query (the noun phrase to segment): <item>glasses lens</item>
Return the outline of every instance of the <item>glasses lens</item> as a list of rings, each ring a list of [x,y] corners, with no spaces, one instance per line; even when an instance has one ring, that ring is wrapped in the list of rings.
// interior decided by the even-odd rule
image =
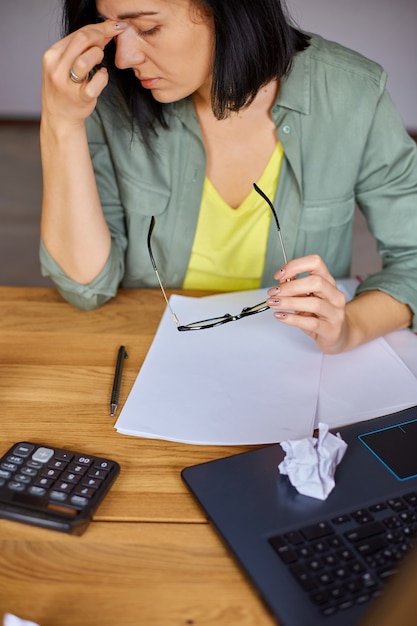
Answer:
[[[224,314],[226,315],[199,321],[184,325],[177,326],[178,331],[200,330],[208,328],[212,328],[223,324],[234,319],[232,315],[228,314]]]
[[[184,325],[178,326],[178,331],[196,330],[200,330],[221,325],[227,322],[236,320],[265,311],[270,308],[263,302],[250,307],[246,307],[237,315],[226,314],[222,316],[192,323]]]
[[[245,307],[242,311],[239,317],[243,317],[259,313],[265,311],[269,309],[269,306],[265,303],[267,302],[262,302],[260,303],[255,305],[251,307]]]

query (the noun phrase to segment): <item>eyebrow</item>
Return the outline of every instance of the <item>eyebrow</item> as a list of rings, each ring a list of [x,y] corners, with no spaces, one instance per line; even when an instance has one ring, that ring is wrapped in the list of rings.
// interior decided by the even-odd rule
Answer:
[[[117,17],[118,20],[136,19],[145,16],[153,16],[158,14],[158,12],[156,11],[138,11],[136,12],[127,13],[119,14]],[[109,19],[104,16],[105,15],[100,14],[99,15],[100,18]]]

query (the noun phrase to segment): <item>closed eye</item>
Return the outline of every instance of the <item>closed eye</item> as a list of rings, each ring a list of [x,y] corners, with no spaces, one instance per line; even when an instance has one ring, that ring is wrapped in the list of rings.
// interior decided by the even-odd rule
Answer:
[[[138,36],[146,38],[147,37],[151,37],[151,36],[156,34],[160,29],[160,27],[158,26],[156,26],[152,28],[147,30],[142,30],[137,28],[135,29]]]

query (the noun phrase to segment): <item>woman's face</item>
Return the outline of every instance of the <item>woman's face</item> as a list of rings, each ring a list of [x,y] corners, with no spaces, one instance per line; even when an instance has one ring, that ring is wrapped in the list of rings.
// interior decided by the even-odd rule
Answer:
[[[199,13],[193,0],[96,0],[97,12],[106,19],[125,22],[130,26],[116,38],[116,66],[121,69],[131,68],[144,88],[149,89],[156,100],[162,103],[175,102],[196,92],[204,94],[210,93],[214,48],[214,30],[213,21],[210,16]]]

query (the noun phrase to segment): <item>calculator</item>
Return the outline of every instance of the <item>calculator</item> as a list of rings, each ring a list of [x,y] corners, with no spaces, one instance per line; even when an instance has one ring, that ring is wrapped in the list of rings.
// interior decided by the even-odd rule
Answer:
[[[20,442],[13,445],[0,459],[0,517],[16,521],[80,536],[87,528],[94,513],[110,488],[120,471],[120,465],[112,460],[66,449],[26,442]]]

